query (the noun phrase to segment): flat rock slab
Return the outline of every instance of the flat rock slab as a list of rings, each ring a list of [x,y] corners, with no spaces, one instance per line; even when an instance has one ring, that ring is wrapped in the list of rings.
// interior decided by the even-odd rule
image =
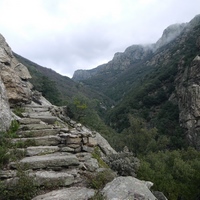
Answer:
[[[60,190],[56,190],[43,195],[38,196],[32,199],[33,200],[87,200],[94,196],[95,192],[95,190],[86,188],[84,187],[72,187],[63,189]]]
[[[19,128],[19,130],[25,130],[23,131],[30,130],[35,130],[46,129],[50,129],[53,127],[45,124],[28,124],[26,125],[21,125]]]
[[[51,154],[59,151],[60,149],[59,147],[55,146],[35,146],[33,147],[28,147],[26,150],[26,156],[33,156],[40,155]]]
[[[149,189],[152,183],[150,182],[148,182],[142,181],[130,176],[126,177],[119,177],[115,178],[112,182],[106,184],[106,185],[102,191],[102,192],[105,197],[105,199],[112,200],[128,200],[132,199],[137,200],[156,200],[157,198],[153,195]]]
[[[28,124],[40,124],[41,120],[37,119],[26,118],[22,118],[18,120],[20,124],[25,124],[23,125]]]
[[[53,186],[68,186],[74,183],[74,176],[71,174],[70,174],[63,172],[45,171],[38,171],[36,172],[31,173],[28,175],[35,177],[36,182],[41,186],[47,184]]]
[[[45,115],[40,114],[42,115],[33,114],[28,115],[31,117],[29,118],[38,119],[44,122],[49,124],[53,124],[57,121],[57,117],[55,117],[49,114],[48,116],[47,114]]]
[[[66,168],[70,166],[77,166],[80,164],[78,158],[74,155],[67,154],[63,153],[53,153],[55,154],[51,154],[39,156],[35,156],[23,158],[19,163],[20,165],[25,166],[30,169],[38,169],[53,168],[62,167]],[[11,163],[11,167],[16,168],[16,163]]]
[[[33,141],[35,145],[33,146],[55,146],[59,144],[61,140],[61,138],[57,136],[50,135],[50,136],[37,137],[31,138],[22,138],[12,139],[12,142],[15,143],[20,142],[24,142],[30,140],[32,140]]]
[[[42,129],[40,130],[32,130],[22,131],[18,131],[18,132],[17,134],[23,137],[35,137],[44,136],[55,135],[59,134],[60,130],[61,129]]]

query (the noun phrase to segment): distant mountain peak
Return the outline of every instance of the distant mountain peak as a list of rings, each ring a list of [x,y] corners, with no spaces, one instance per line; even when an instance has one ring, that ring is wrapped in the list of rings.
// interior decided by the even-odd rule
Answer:
[[[173,40],[178,36],[180,35],[180,34],[187,25],[189,23],[182,23],[180,24],[173,24],[169,26],[164,30],[162,35],[160,39],[156,42],[154,49],[155,47],[155,51],[156,50],[161,47],[167,44]]]

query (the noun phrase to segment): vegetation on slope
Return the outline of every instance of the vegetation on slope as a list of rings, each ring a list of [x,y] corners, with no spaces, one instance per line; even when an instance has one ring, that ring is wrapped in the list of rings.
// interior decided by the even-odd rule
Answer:
[[[199,173],[200,169],[200,153],[188,145],[183,131],[179,124],[179,110],[176,98],[174,98],[176,91],[175,89],[177,76],[181,74],[186,67],[190,68],[190,63],[199,52],[196,44],[196,40],[199,35],[200,30],[200,26],[198,25],[190,31],[185,31],[173,41],[157,50],[153,55],[138,63],[131,63],[130,68],[120,74],[116,71],[111,71],[108,73],[103,73],[99,75],[81,83],[72,84],[69,90],[63,88],[59,89],[60,84],[47,80],[48,85],[56,85],[50,89],[60,91],[62,104],[67,99],[68,112],[71,117],[85,124],[102,133],[110,143],[116,150],[121,151],[124,146],[128,146],[129,150],[139,157],[141,161],[141,166],[138,175],[139,178],[154,182],[154,190],[158,190],[163,191],[168,198],[173,200],[192,199],[196,200],[200,198],[199,187],[200,177]],[[93,89],[99,91],[95,94],[92,90],[85,90],[84,84]],[[35,65],[34,68],[39,79],[38,72],[44,75]],[[34,87],[38,87],[36,83],[42,82],[38,80],[33,82]],[[117,104],[114,108],[108,109],[113,105]],[[109,77],[113,78],[106,82]],[[99,94],[100,90],[104,94]],[[65,96],[64,92],[68,93]],[[50,76],[47,77],[52,80]]]

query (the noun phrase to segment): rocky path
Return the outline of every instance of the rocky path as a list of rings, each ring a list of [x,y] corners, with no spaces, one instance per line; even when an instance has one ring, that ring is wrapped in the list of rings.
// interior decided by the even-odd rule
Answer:
[[[17,119],[20,125],[17,132],[18,138],[12,139],[12,142],[19,146],[18,150],[23,151],[25,156],[25,157],[16,162],[11,162],[9,166],[9,170],[3,171],[1,173],[1,177],[7,178],[8,183],[16,179],[16,171],[18,167],[22,167],[28,171],[29,175],[33,177],[39,186],[54,185],[57,187],[65,187],[81,185],[85,178],[82,175],[83,172],[94,172],[100,168],[96,159],[92,158],[92,153],[97,144],[97,140],[94,133],[80,124],[68,119],[68,124],[52,114],[52,107],[35,105],[33,106],[30,105],[23,108],[26,110],[22,114],[24,118]]]
[[[98,158],[93,157],[94,148],[98,147],[100,154],[105,156],[111,154],[116,154],[115,150],[108,143],[99,133],[94,132],[65,116],[62,109],[51,105],[47,106],[35,105],[30,104],[30,105],[24,107],[23,117],[17,119],[20,125],[17,134],[17,138],[12,139],[12,143],[16,146],[18,151],[22,153],[24,157],[15,162],[10,162],[7,169],[0,172],[0,179],[5,181],[5,184],[12,186],[18,183],[17,171],[22,168],[28,176],[31,177],[40,188],[44,188],[41,195],[33,198],[32,200],[77,200],[98,199],[103,197],[97,196],[97,190],[91,189],[88,184],[87,178],[92,176],[95,180],[95,175],[105,170],[99,163]],[[117,177],[111,182],[107,184],[101,192],[105,196],[107,200],[112,199],[120,200],[123,199],[147,199],[156,200],[148,188],[146,182],[140,181],[132,177]]]

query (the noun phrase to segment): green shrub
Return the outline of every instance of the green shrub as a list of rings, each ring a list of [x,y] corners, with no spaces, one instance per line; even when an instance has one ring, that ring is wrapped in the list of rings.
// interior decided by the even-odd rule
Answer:
[[[22,140],[20,140],[15,143],[16,148],[26,148],[30,146],[36,146],[36,141],[32,139],[28,139],[24,141]]]
[[[97,160],[100,167],[105,168],[109,168],[109,166],[102,160],[100,151],[98,147],[95,147],[93,152],[92,153],[92,157],[96,159]]]
[[[155,190],[161,191],[165,194],[167,198],[171,200],[184,199],[197,199],[200,195],[199,189],[200,187],[200,171],[199,173],[200,165],[200,152],[190,147],[186,150],[162,151],[155,153],[151,153],[141,159],[141,164],[140,168],[138,172],[138,177],[141,179],[153,181],[154,185],[152,189]]]
[[[112,181],[113,180],[115,176],[113,172],[112,171],[107,169],[108,170],[104,170],[96,173],[85,175],[87,176],[88,183],[91,188],[99,190],[103,188],[107,183]]]
[[[17,182],[10,185],[10,186],[3,184],[3,182],[0,182],[0,188],[1,200],[30,200],[35,196],[37,195],[38,191],[38,186],[33,178],[29,176],[27,171],[25,171],[26,169],[19,167],[17,173]]]
[[[0,150],[0,169],[1,169],[6,165],[9,163],[10,155],[8,153],[8,149],[6,145],[2,145],[1,143]]]
[[[25,111],[25,109],[21,107],[18,106],[14,108],[13,111],[14,114],[20,117],[23,117],[22,113],[26,112]]]

